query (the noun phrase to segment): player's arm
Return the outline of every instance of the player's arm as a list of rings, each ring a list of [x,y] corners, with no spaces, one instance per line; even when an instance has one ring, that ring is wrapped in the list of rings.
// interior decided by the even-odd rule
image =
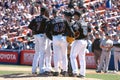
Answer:
[[[104,49],[102,48],[109,48],[107,46],[101,45],[100,44],[100,48]]]
[[[35,19],[33,19],[28,26],[28,28],[32,30],[32,32],[35,28],[33,27],[36,25],[35,22],[36,24]]]
[[[92,44],[92,52],[94,52],[94,51],[95,39],[94,42]]]
[[[51,25],[52,27],[51,21],[47,21],[46,26],[46,28],[45,33],[47,37],[51,40],[52,40],[52,31],[51,27],[52,29]]]
[[[118,44],[113,44],[113,46],[118,47],[120,47],[120,43],[116,43]]]
[[[72,37],[74,37],[74,32],[70,25],[69,25],[67,21],[65,21],[66,28],[65,31],[67,35],[67,36]]]

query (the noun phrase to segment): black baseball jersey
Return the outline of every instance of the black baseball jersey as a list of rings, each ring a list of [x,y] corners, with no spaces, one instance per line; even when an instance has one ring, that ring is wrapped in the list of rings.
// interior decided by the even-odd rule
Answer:
[[[43,15],[41,15],[36,17],[35,16],[35,20],[34,18],[30,23],[28,27],[29,28],[33,31],[33,34],[36,34],[45,33],[46,26],[48,19],[48,18]]]
[[[70,27],[67,21],[65,21],[67,20],[59,16],[57,16],[53,19],[52,19],[50,23],[51,23],[49,30],[47,30],[47,32],[51,31],[52,35],[57,35],[62,34],[64,36],[70,36],[72,34],[72,30],[71,32]]]
[[[80,35],[79,33],[79,37],[75,38],[76,40],[81,39],[87,38],[88,33],[90,30],[90,29],[87,24],[86,22],[82,21],[78,20],[80,21],[75,21],[73,25],[72,26],[72,27],[74,31],[74,32],[79,31]]]

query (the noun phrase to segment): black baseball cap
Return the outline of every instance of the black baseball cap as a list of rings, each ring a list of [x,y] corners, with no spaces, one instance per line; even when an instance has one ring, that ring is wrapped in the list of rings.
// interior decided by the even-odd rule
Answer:
[[[64,14],[66,16],[72,17],[73,16],[72,12],[68,11],[65,11]]]
[[[56,14],[58,10],[55,8],[53,8],[52,11],[53,14]]]
[[[41,7],[41,12],[44,12],[48,10],[48,8],[44,6]]]
[[[77,10],[75,10],[73,15],[78,15],[80,17],[81,16],[81,12]]]

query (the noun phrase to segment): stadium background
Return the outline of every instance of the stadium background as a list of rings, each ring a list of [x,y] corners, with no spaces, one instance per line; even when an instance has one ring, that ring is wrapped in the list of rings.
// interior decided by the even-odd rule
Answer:
[[[27,26],[29,24],[30,20],[34,18],[37,15],[39,15],[39,8],[38,3],[33,2],[36,0],[25,0],[27,1],[21,0],[0,0],[0,50],[0,64],[9,64],[26,65],[31,65],[34,53],[34,49],[33,51],[34,45],[34,40],[31,34],[31,30],[28,29]],[[90,19],[96,19],[95,15],[100,16],[101,14],[101,19],[100,17],[99,21],[105,20],[103,19],[107,20],[108,24],[115,28],[113,29],[120,30],[120,26],[115,24],[119,23],[120,19],[120,10],[119,1],[117,0],[112,0],[112,8],[110,12],[109,10],[111,7],[111,4],[109,4],[110,6],[106,6],[105,1],[106,0],[83,0],[85,1],[85,5],[89,11],[88,15],[93,16],[94,16],[93,18],[89,18],[86,20],[90,20],[92,24],[93,30],[97,24],[95,21]],[[95,64],[93,56],[94,56],[92,52],[86,54],[87,68],[95,68]],[[110,66],[109,64],[109,69],[113,70],[114,68],[114,61],[113,57],[114,55],[112,53],[111,57]],[[12,42],[16,43],[15,44],[14,48],[8,47],[5,46]],[[23,45],[21,47],[21,43],[25,45]],[[95,12],[93,11],[94,9],[95,11]],[[100,23],[99,25],[101,25]],[[53,62],[52,63],[53,65]]]

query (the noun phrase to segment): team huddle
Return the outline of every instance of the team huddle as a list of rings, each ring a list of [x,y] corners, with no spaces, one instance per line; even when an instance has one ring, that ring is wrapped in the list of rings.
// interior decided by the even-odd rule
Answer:
[[[47,8],[45,7],[41,7],[41,14],[33,19],[30,23],[28,27],[29,28],[31,29],[34,35],[35,43],[35,53],[32,66],[32,74],[36,74],[38,73],[36,71],[39,64],[39,74],[49,74],[52,72],[54,77],[55,76],[59,76],[60,74],[64,76],[67,76],[70,72],[68,74],[68,62],[70,62],[72,67],[71,76],[85,77],[86,69],[86,65],[85,56],[87,44],[87,35],[90,31],[90,29],[85,21],[82,17],[82,15],[85,13],[82,13],[78,10],[74,10],[74,12],[69,11],[65,11],[61,14],[65,16],[58,15],[58,10],[54,8],[53,7],[52,13],[52,17],[51,17],[48,15],[49,13]],[[51,45],[52,43],[53,53],[54,71],[53,73],[53,69],[51,65],[52,53],[51,49]],[[80,65],[80,71],[78,71],[78,66],[76,58],[78,54]],[[70,46],[71,44],[71,49],[69,55],[68,54],[68,45]],[[67,39],[71,39],[73,41],[71,41]],[[69,58],[71,59],[68,59]]]

